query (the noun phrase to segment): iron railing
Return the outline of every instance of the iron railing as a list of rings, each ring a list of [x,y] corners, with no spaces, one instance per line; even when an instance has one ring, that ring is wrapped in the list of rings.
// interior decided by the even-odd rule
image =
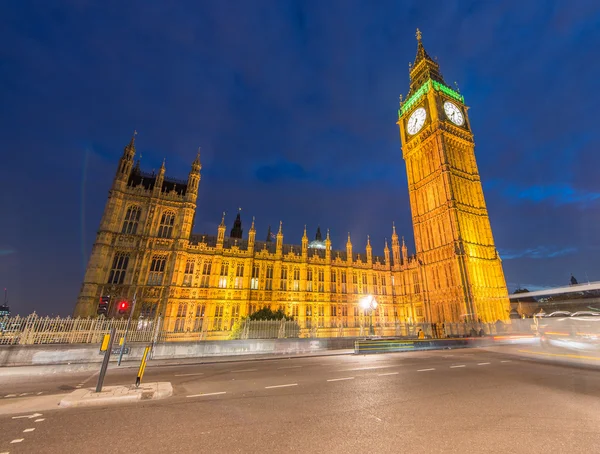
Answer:
[[[228,330],[213,328],[224,326],[207,318],[202,323],[198,323],[195,330],[164,329],[174,323],[163,323],[160,318],[156,320],[134,319],[129,323],[127,342],[166,342],[189,341],[300,338],[321,338],[364,337],[369,336],[407,338],[445,338],[490,335],[515,334],[532,334],[535,330],[535,324],[531,319],[513,320],[508,324],[498,323],[444,323],[432,324],[428,323],[412,324],[396,322],[376,323],[371,327],[367,320],[361,322],[359,326],[336,322],[326,326],[293,320],[253,321],[242,319],[232,324]],[[114,327],[119,338],[123,337],[128,323],[127,319],[41,317],[34,314],[26,317],[7,317],[0,319],[0,345],[62,344],[97,343]]]

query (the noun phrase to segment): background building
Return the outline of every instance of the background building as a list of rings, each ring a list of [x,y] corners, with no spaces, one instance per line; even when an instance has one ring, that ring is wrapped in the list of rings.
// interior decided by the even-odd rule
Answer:
[[[364,251],[354,249],[349,233],[345,251],[332,251],[329,230],[323,240],[320,227],[311,243],[305,230],[299,244],[285,244],[282,223],[275,235],[269,229],[265,241],[257,241],[254,219],[245,239],[240,210],[227,237],[224,213],[216,235],[192,234],[201,167],[198,154],[186,181],[166,177],[164,162],[157,174],[143,172],[135,162],[135,135],[124,149],[108,199],[75,310],[75,316],[94,316],[100,296],[112,296],[108,316],[115,316],[119,299],[137,300],[134,316],[150,319],[165,316],[166,329],[179,331],[228,330],[239,318],[265,306],[283,310],[305,327],[360,326],[366,315],[358,302],[367,295],[374,295],[379,304],[374,315],[376,323],[480,320],[486,322],[508,319],[509,306],[501,263],[495,248],[474,154],[474,145],[462,96],[445,84],[437,64],[425,53],[419,33],[417,56],[411,70],[411,85],[408,97],[400,106],[398,122],[407,169],[417,255],[409,257],[406,246],[392,227],[391,251],[386,241],[382,256],[374,256],[368,237]]]

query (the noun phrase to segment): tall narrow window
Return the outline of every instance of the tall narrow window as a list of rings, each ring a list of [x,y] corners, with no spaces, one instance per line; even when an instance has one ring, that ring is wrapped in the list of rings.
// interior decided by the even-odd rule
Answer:
[[[140,219],[141,211],[140,207],[133,205],[127,209],[125,217],[122,228],[122,234],[136,234],[139,220]]]
[[[287,279],[288,275],[287,270],[287,266],[283,266],[281,269],[281,274],[280,289],[283,290],[287,290]]]
[[[300,269],[296,267],[293,272],[293,290],[295,291],[299,291],[300,283]]]
[[[358,292],[358,277],[357,272],[353,272],[353,276],[352,274],[353,280],[353,291],[356,295]]]
[[[185,320],[187,313],[187,304],[185,303],[180,303],[178,306],[177,316],[175,326],[175,330],[176,332],[180,332],[184,331],[185,325]]]
[[[272,290],[273,270],[273,266],[271,265],[267,265],[266,274],[265,290]]]
[[[238,321],[240,312],[240,305],[238,304],[234,304],[231,309],[230,328],[229,326],[230,331],[232,329],[234,324]]]
[[[373,293],[374,294],[376,295],[379,294],[379,289],[377,279],[377,275],[373,275],[372,277]]]
[[[307,286],[306,290],[309,291],[313,291],[313,273],[312,268],[308,268],[307,273]]]
[[[205,316],[205,305],[203,304],[199,304],[196,306],[196,310],[194,324],[194,331],[198,332],[202,331],[204,318]]]
[[[419,284],[418,273],[416,272],[413,273],[413,278],[414,292],[415,294],[419,294],[420,292],[420,288]]]
[[[202,268],[202,274],[200,287],[204,288],[208,288],[210,283],[211,266],[211,262],[205,261]]]
[[[337,284],[336,280],[337,276],[337,272],[336,271],[332,271],[331,274],[331,291],[332,293],[336,293],[337,291]]]
[[[243,285],[244,263],[238,263],[236,269],[236,275],[234,283],[234,288],[239,289],[241,289]]]
[[[382,295],[387,295],[387,292],[386,279],[384,275],[382,275],[381,278],[381,291]]]
[[[162,215],[159,227],[158,234],[158,238],[171,238],[174,224],[175,217],[175,213],[171,211],[165,211]]]
[[[119,252],[115,254],[115,255],[110,273],[109,272],[108,284],[123,284],[126,271],[128,264],[129,259],[129,255],[124,253]]]
[[[324,290],[324,271],[323,269],[319,269],[318,272],[318,290],[319,292],[323,292]]]
[[[228,262],[223,262],[221,265],[221,270],[219,280],[219,288],[227,288],[228,267]]]
[[[251,289],[254,290],[258,290],[259,278],[260,269],[259,265],[254,264],[252,270],[251,285]]]
[[[183,282],[183,286],[191,286],[193,277],[194,269],[194,261],[192,260],[187,260],[185,268]]]
[[[214,319],[213,324],[213,329],[218,331],[222,329],[223,314],[224,310],[223,304],[217,304],[215,307]]]
[[[345,271],[342,271],[341,276],[341,288],[343,294],[347,293],[347,275]]]
[[[166,257],[162,256],[156,256],[152,258],[148,279],[148,285],[162,285],[165,269],[166,261]]]

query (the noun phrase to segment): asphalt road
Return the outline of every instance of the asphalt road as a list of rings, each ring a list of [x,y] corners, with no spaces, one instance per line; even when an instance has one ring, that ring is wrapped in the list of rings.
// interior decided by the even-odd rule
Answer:
[[[560,453],[597,452],[600,441],[600,371],[542,362],[512,355],[518,347],[507,347],[493,350],[468,349],[356,356],[352,355],[197,365],[148,367],[144,381],[171,381],[175,396],[164,400],[99,408],[45,410],[31,418],[13,418],[32,414],[0,416],[0,453],[129,452],[210,453],[259,452],[397,453],[401,452],[450,453],[457,452],[526,453],[533,452]],[[55,377],[2,385],[2,396],[24,389],[31,393],[65,393],[61,387],[91,386],[96,378],[86,373],[68,377]],[[110,371],[106,385],[130,383],[135,369]]]

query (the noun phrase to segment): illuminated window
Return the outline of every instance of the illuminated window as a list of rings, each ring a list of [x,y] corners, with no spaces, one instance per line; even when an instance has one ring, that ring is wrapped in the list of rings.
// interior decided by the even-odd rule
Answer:
[[[373,275],[372,280],[373,290],[373,292],[376,296],[379,292],[379,289],[377,279],[377,275]]]
[[[337,308],[336,306],[332,306],[331,309],[331,315],[332,317],[336,317],[337,315]]]
[[[298,268],[294,268],[293,275],[293,290],[295,291],[299,291],[300,283],[300,269]]]
[[[174,331],[176,332],[180,332],[184,331],[185,325],[185,320],[187,313],[187,304],[185,303],[180,303],[178,306],[175,327]]]
[[[183,286],[191,286],[194,270],[194,261],[189,259],[186,263],[183,281]]]
[[[312,268],[308,268],[307,273],[307,291],[313,291],[313,275]]]
[[[194,331],[198,332],[202,330],[205,313],[205,305],[201,304],[196,305],[196,310],[194,324]]]
[[[341,276],[341,290],[343,294],[347,293],[347,289],[346,272],[344,271],[342,271]]]
[[[119,253],[121,252],[115,254],[111,270],[109,274],[108,280],[107,284],[123,284],[129,259],[129,255],[125,253]]]
[[[171,238],[174,224],[175,217],[175,213],[170,211],[166,211],[168,212],[163,213],[161,219],[158,232],[158,238]]]
[[[381,291],[382,295],[387,295],[387,291],[386,280],[385,276],[381,276]]]
[[[258,290],[259,278],[260,269],[259,265],[253,265],[251,281],[251,289],[253,290]]]
[[[215,306],[215,310],[213,324],[213,330],[214,330],[218,331],[222,329],[223,314],[224,310],[223,304],[218,304]]]
[[[298,317],[299,306],[296,304],[295,303],[292,307],[292,316],[294,317]]]
[[[203,265],[202,272],[201,282],[200,287],[205,288],[209,288],[211,269],[211,262],[209,262],[205,261]]]
[[[239,318],[240,306],[239,304],[234,304],[232,307],[231,311],[230,328],[228,329],[232,329],[234,324],[238,321]]]
[[[268,290],[272,290],[273,270],[273,266],[271,265],[267,265],[266,274],[265,289]]]
[[[243,263],[238,263],[236,269],[236,275],[234,283],[234,288],[241,289],[243,285],[243,281],[244,267]]]
[[[165,269],[166,261],[166,257],[162,256],[156,256],[152,258],[148,279],[148,285],[162,285]]]
[[[281,274],[280,287],[281,290],[287,290],[287,276],[288,278],[287,270],[287,266],[283,266],[281,270]]]
[[[130,206],[127,210],[123,224],[122,229],[122,234],[136,234],[139,220],[140,219],[141,211],[140,207],[136,206]]]
[[[223,262],[221,265],[221,270],[219,280],[219,288],[227,288],[228,267],[228,262]]]
[[[324,271],[323,269],[319,269],[318,272],[318,290],[319,292],[323,292],[324,290]]]
[[[336,293],[337,291],[336,281],[337,273],[336,271],[332,271],[331,274],[331,291],[332,293]]]

